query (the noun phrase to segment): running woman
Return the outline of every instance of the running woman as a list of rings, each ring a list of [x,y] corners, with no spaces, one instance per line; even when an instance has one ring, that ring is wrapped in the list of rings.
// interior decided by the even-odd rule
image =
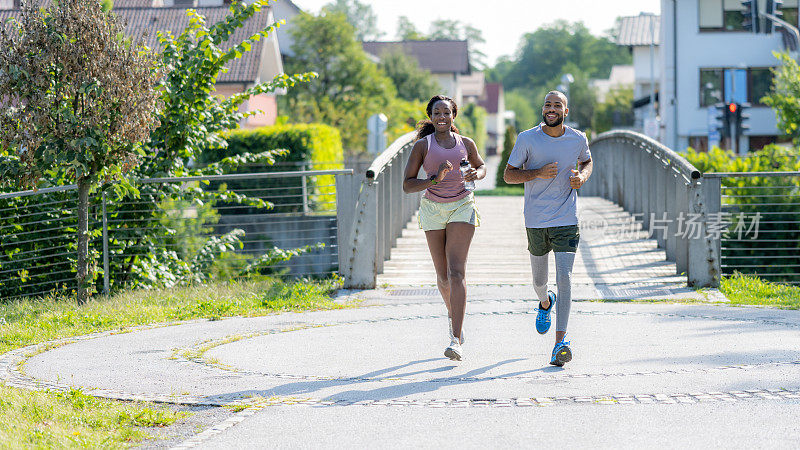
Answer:
[[[577,211],[577,191],[591,176],[593,165],[586,135],[564,124],[565,119],[569,113],[568,100],[562,92],[552,91],[545,96],[542,112],[543,123],[520,134],[513,149],[504,172],[504,180],[510,184],[524,183],[524,214],[533,279],[533,287],[540,301],[536,322],[537,331],[541,334],[547,333],[551,324],[550,313],[556,305],[556,322],[555,343],[549,363],[560,367],[572,359],[572,351],[565,339],[571,304],[571,276],[579,239]],[[551,250],[555,253],[557,294],[547,290],[548,276],[548,255]]]
[[[472,238],[480,220],[472,192],[466,188],[465,182],[483,179],[486,175],[485,165],[473,140],[462,136],[454,125],[459,110],[453,99],[438,94],[427,103],[426,112],[430,120],[421,121],[418,127],[417,138],[406,167],[403,188],[407,194],[425,190],[418,215],[420,227],[424,230],[437,276],[437,285],[448,311],[450,330],[450,344],[443,353],[452,360],[462,360],[464,335],[462,327],[466,305],[465,265]],[[463,176],[459,166],[465,159],[470,166]],[[424,168],[426,179],[417,178],[420,168]]]

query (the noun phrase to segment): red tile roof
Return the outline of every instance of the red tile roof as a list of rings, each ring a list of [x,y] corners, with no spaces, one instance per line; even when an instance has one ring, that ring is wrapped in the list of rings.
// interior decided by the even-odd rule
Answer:
[[[152,48],[160,48],[157,35],[159,31],[170,32],[177,37],[188,24],[189,19],[184,8],[146,8],[128,6],[148,1],[146,0],[115,0],[115,6],[114,11],[127,25],[125,29],[126,34],[139,38],[143,38],[148,46]],[[218,83],[252,83],[258,80],[259,70],[263,46],[254,44],[251,51],[243,53],[242,57],[230,63],[227,72],[221,74]],[[223,45],[223,49],[229,48],[232,44],[237,43],[263,29],[269,25],[269,9],[265,8],[256,14],[234,33],[227,45]],[[219,7],[192,8],[205,17],[209,26],[224,19],[230,11],[228,5]],[[0,22],[4,22],[9,18],[15,17],[19,14],[19,10],[0,10]],[[125,6],[117,8],[117,4]]]

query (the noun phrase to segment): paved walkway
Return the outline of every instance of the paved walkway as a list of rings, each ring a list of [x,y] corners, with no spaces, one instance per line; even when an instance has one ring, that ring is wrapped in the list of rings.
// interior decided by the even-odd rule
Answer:
[[[703,296],[686,287],[685,277],[677,275],[675,263],[667,261],[665,254],[632,217],[618,206],[600,197],[579,198],[579,214],[581,222],[581,239],[573,274],[573,299],[620,299],[698,297]],[[476,231],[467,265],[467,280],[470,285],[514,285],[531,287],[531,273],[522,213],[522,197],[487,197],[477,196],[476,200],[482,218],[481,225]],[[378,279],[378,286],[408,287],[435,286],[435,274],[423,232],[414,217],[404,231]],[[555,265],[551,253],[550,280],[555,281]]]
[[[167,441],[173,448],[356,447],[548,447],[742,447],[796,448],[800,432],[800,311],[734,307],[712,302],[574,302],[569,333],[575,358],[562,369],[548,365],[554,335],[539,336],[534,330],[535,308],[528,279],[528,262],[520,243],[519,198],[493,201],[478,199],[485,217],[469,264],[469,301],[465,323],[465,360],[456,364],[442,356],[448,342],[446,311],[431,285],[431,273],[418,231],[409,230],[404,246],[386,268],[395,272],[389,287],[370,291],[342,293],[340,300],[363,299],[362,308],[184,323],[97,335],[17,350],[0,356],[0,376],[8,385],[38,389],[78,389],[100,397],[214,407],[239,404],[246,407],[196,434]],[[594,214],[619,218],[595,236],[585,227],[576,278],[586,298],[608,298],[614,293],[646,298],[657,291],[670,300],[691,296],[704,301],[705,295],[684,289],[660,250],[642,236],[622,239],[613,232],[625,223],[625,215],[611,204],[595,199],[581,199],[584,217]]]
[[[2,356],[0,370],[6,382],[16,386],[62,389],[78,387],[91,394],[120,399],[145,399],[186,404],[226,405],[239,402],[253,406],[183,443],[207,448],[316,447],[374,446],[389,447],[460,445],[468,447],[529,446],[555,442],[553,426],[563,431],[559,443],[579,446],[746,446],[794,447],[800,438],[800,424],[794,419],[800,412],[800,312],[701,304],[574,303],[570,329],[575,359],[562,369],[548,365],[553,335],[540,336],[533,330],[534,304],[477,288],[466,318],[465,360],[457,364],[441,356],[447,341],[446,313],[441,301],[431,296],[369,293],[375,306],[347,310],[281,314],[260,318],[202,321],[82,339],[37,354],[33,347]]]

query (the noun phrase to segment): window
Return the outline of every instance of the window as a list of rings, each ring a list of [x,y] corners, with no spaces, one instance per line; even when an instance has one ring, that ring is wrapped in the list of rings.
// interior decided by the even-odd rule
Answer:
[[[701,107],[713,106],[718,103],[729,100],[725,98],[725,68],[704,68],[700,69],[699,80],[699,103]],[[747,101],[754,106],[763,106],[761,100],[769,91],[771,87],[773,76],[770,68],[751,68],[747,70]]]
[[[191,7],[195,6],[195,1],[193,0],[174,0],[174,3],[173,3],[175,7]]]
[[[725,31],[744,31],[744,8],[740,0],[724,0],[723,8],[724,24]]]
[[[723,69],[700,69],[700,107],[711,106],[722,101],[723,101]]]
[[[744,31],[744,10],[740,0],[698,0],[699,27],[701,31]]]
[[[771,85],[773,76],[769,68],[753,68],[748,71],[748,102],[754,105],[763,105],[761,99],[769,92]]]

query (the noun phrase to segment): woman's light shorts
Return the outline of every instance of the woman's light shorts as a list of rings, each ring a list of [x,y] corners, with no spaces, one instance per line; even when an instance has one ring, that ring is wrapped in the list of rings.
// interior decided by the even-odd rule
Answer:
[[[478,227],[480,224],[480,217],[476,207],[473,194],[471,192],[469,195],[460,200],[452,202],[435,202],[423,197],[421,201],[418,217],[419,226],[425,231],[440,230],[445,229],[448,223],[459,222],[468,223]]]

